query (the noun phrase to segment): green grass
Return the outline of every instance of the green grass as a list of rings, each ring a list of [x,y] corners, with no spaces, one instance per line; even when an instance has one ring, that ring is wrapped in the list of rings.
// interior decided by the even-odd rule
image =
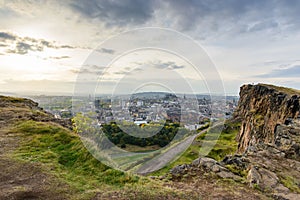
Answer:
[[[23,98],[14,97],[6,96],[2,96],[0,95],[1,102],[2,101],[6,101],[10,102],[15,103],[25,102],[27,100]]]
[[[300,95],[300,90],[295,89],[291,88],[284,87],[280,86],[277,86],[269,84],[265,84],[259,83],[261,84],[257,84],[259,85],[274,89],[281,92],[285,93],[289,95]]]
[[[234,165],[226,165],[227,170],[228,169],[235,174],[240,176],[244,178],[245,180],[248,174],[248,170],[246,169],[240,169],[238,166]]]
[[[226,155],[233,154],[237,151],[238,143],[236,140],[236,137],[239,131],[240,124],[238,123],[227,122],[224,126],[224,128],[219,136],[220,137],[217,137],[219,133],[218,131],[213,131],[213,130],[208,133],[204,134],[197,138],[198,142],[202,142],[203,149],[200,149],[200,153],[205,152],[205,148],[206,146],[210,147],[209,143],[214,144],[216,144],[214,146],[209,152],[207,156],[208,157],[212,158],[218,161],[222,160]]]
[[[215,144],[213,148],[210,151],[207,156],[219,161],[223,159],[226,155],[233,154],[237,151],[238,142],[235,139],[239,131],[240,123],[226,122],[224,126],[225,127],[217,139],[218,132],[211,131],[210,133],[201,134],[185,152],[175,161],[166,166],[158,171],[151,173],[150,175],[154,175],[158,176],[167,173],[171,169],[176,166],[182,164],[188,164],[199,157],[202,153],[206,151],[206,149],[202,149],[210,145],[208,143]],[[202,148],[203,143],[206,145]]]
[[[29,160],[34,162],[53,163],[58,166],[60,171],[68,171],[67,175],[69,183],[73,183],[73,180],[81,176],[85,178],[79,181],[82,183],[80,187],[88,187],[88,182],[95,182],[120,186],[126,183],[131,183],[138,182],[139,177],[135,176],[130,176],[123,172],[111,169],[94,158],[86,149],[79,138],[66,129],[53,124],[31,121],[26,121],[17,126],[14,131],[22,133],[30,137],[30,139],[25,140],[21,148],[18,150],[17,155],[25,160]]]
[[[96,191],[107,193],[121,193],[125,195],[129,194],[133,195],[132,199],[136,198],[131,191],[135,187],[134,193],[143,196],[148,199],[154,199],[163,196],[167,196],[180,197],[186,195],[179,191],[166,188],[159,182],[151,180],[147,178],[134,175],[113,169],[103,164],[94,158],[86,149],[77,135],[66,129],[58,125],[47,122],[24,121],[16,125],[12,131],[16,133],[21,133],[22,137],[22,142],[20,146],[14,154],[14,157],[21,160],[34,163],[42,163],[46,170],[53,174],[61,180],[71,186],[77,199],[87,199],[93,196]]]
[[[282,177],[281,181],[284,186],[288,188],[292,191],[295,192],[300,193],[300,180],[297,180],[296,178],[289,176],[284,176],[286,177]]]

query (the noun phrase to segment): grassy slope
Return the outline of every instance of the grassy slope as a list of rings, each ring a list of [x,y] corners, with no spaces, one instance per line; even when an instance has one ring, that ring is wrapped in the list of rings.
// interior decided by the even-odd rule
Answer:
[[[187,193],[185,194],[177,190],[172,190],[163,186],[161,182],[150,180],[148,178],[140,177],[124,173],[110,168],[102,164],[91,155],[82,144],[78,136],[67,130],[55,124],[31,121],[22,121],[11,131],[18,133],[22,133],[22,144],[15,153],[15,158],[26,161],[40,163],[45,167],[45,170],[50,172],[72,187],[74,198],[83,199],[87,199],[95,195],[95,193],[100,192],[102,196],[100,199],[105,197],[109,198],[110,193],[117,193],[123,198],[135,199],[138,197],[143,197],[143,199],[153,199],[169,197],[170,198],[194,198]]]
[[[220,133],[212,131],[207,136],[207,133],[200,135],[186,151],[181,155],[179,159],[167,166],[158,171],[151,174],[152,175],[162,175],[164,174],[177,165],[184,164],[188,164],[199,157],[199,155],[202,155],[202,149],[201,147],[205,148],[206,144],[210,143],[215,144],[207,156],[219,161],[223,159],[226,155],[233,154],[236,152],[238,144],[235,139],[237,134],[239,130],[240,124],[227,121],[224,126],[224,128],[216,141],[216,136]]]
[[[201,177],[194,177],[198,180],[196,186],[183,183],[179,183],[170,181],[164,182],[143,177],[136,176],[124,173],[110,168],[102,164],[91,156],[89,152],[85,149],[77,135],[62,127],[56,124],[47,122],[26,121],[16,120],[19,121],[10,132],[20,136],[22,141],[19,147],[14,153],[13,157],[23,162],[27,162],[37,167],[40,167],[44,172],[55,176],[62,182],[67,184],[69,188],[64,188],[63,184],[58,183],[55,185],[61,185],[61,191],[69,194],[70,199],[89,199],[96,195],[97,199],[109,199],[113,196],[117,199],[194,199],[209,198],[213,194],[217,198],[228,195],[236,195],[235,191],[237,182],[228,184],[226,180],[212,179],[207,184]],[[234,139],[236,135],[238,124],[227,123],[227,127],[221,134],[218,141],[212,141],[211,137],[205,137],[205,141],[210,142],[217,142],[217,144],[208,156],[212,157],[218,160],[226,154],[234,152],[237,144]],[[177,164],[188,163],[195,159],[199,156],[199,148],[204,140],[204,136],[200,136],[178,160],[156,173],[158,175],[163,174]],[[20,108],[12,108],[16,114],[15,119],[20,115],[32,115],[33,111],[29,109],[20,114]],[[4,109],[2,113],[8,113]],[[214,192],[217,187],[218,192]],[[219,155],[224,151],[226,153]],[[242,188],[241,191],[246,190]]]

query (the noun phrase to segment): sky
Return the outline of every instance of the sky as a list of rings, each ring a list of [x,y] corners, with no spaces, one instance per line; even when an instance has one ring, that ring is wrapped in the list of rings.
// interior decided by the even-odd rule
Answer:
[[[75,0],[56,1],[28,0],[0,0],[0,93],[39,94],[71,94],[81,91],[108,93],[114,92],[125,93],[147,90],[165,90],[181,93],[197,93],[220,92],[215,86],[222,82],[224,91],[227,95],[238,95],[240,85],[247,83],[267,83],[300,89],[300,0],[254,0],[250,1],[242,0],[162,0],[89,0],[85,1]],[[167,41],[170,49],[148,49],[149,45],[157,47]],[[185,46],[179,41],[187,39],[192,41],[200,47]],[[152,32],[148,27],[156,27],[156,31]],[[137,46],[141,47],[144,43],[144,49],[133,49]],[[203,59],[197,63],[191,61],[199,58]],[[147,31],[137,32],[145,27]]]

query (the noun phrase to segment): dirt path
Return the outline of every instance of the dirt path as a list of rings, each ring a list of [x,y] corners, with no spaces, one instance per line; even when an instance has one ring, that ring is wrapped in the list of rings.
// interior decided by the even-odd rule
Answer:
[[[10,133],[8,126],[3,126],[3,124],[0,128],[0,195],[0,200],[24,200],[28,199],[32,200],[37,199],[51,199],[56,200],[67,199],[65,194],[61,188],[65,188],[66,192],[66,186],[59,181],[52,175],[45,173],[42,169],[39,164],[27,163],[12,158],[13,151],[17,148],[20,141],[20,137],[14,133]]]

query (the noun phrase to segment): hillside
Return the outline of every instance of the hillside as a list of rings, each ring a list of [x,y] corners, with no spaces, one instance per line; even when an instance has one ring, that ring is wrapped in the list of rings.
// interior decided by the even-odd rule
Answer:
[[[145,199],[196,199],[197,196],[191,192],[184,192],[178,189],[164,186],[162,182],[154,181],[148,178],[140,177],[124,173],[110,168],[104,165],[92,157],[90,153],[86,150],[78,136],[70,130],[70,122],[56,119],[50,114],[44,111],[34,102],[28,99],[17,98],[0,96],[0,166],[2,170],[0,172],[0,199],[137,199],[141,197]]]
[[[92,157],[90,153],[85,149],[77,135],[70,130],[70,122],[55,119],[52,115],[44,111],[34,102],[27,99],[0,96],[0,166],[2,170],[0,173],[0,199],[197,199],[201,198],[208,199],[241,199],[245,196],[249,199],[263,199],[264,195],[245,185],[240,183],[232,183],[225,179],[213,175],[213,174],[197,177],[195,184],[173,180],[169,177],[146,177],[127,174],[110,168],[104,165]]]
[[[300,199],[300,138],[299,101],[300,97],[296,90],[262,84],[257,85],[245,85],[241,87],[239,104],[233,118],[227,121],[217,141],[216,140],[214,129],[208,133],[201,134],[190,147],[177,161],[146,177],[129,174],[109,168],[97,160],[86,150],[77,134],[73,132],[70,121],[56,119],[50,114],[39,108],[37,103],[27,99],[0,96],[0,166],[2,170],[0,174],[0,199],[292,199]],[[206,157],[199,157],[203,143],[217,143]],[[215,127],[216,131],[220,127]]]

